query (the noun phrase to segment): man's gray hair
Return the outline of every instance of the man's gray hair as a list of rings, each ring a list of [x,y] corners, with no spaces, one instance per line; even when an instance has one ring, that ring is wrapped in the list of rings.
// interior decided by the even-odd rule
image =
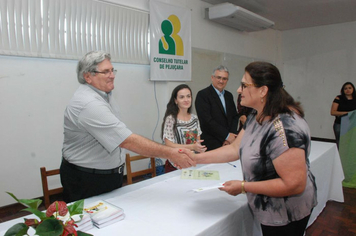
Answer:
[[[88,53],[78,62],[76,73],[77,71],[77,78],[79,83],[83,84],[87,83],[83,75],[84,73],[93,72],[97,70],[97,65],[102,62],[106,59],[111,60],[111,58],[110,54],[103,51],[92,51]]]
[[[229,72],[228,68],[222,65],[220,65],[214,69],[212,75],[215,76],[215,72],[218,71],[224,71],[228,73],[229,76]]]

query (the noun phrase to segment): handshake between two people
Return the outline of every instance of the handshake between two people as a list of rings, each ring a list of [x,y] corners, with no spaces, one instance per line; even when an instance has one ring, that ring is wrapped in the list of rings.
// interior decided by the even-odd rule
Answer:
[[[175,155],[174,154],[172,159],[171,157],[171,161],[176,165],[174,166],[178,168],[179,169],[192,167],[190,166],[196,166],[196,164],[202,164],[201,161],[201,157],[205,156],[206,155],[201,156],[196,154],[202,153],[206,151],[206,146],[200,143],[204,140],[200,140],[194,144],[197,146],[197,149],[190,150],[185,148],[182,148],[178,149],[179,156]],[[222,146],[230,145],[231,144],[236,140],[237,136],[237,135],[233,133],[229,133],[229,137],[225,141]],[[200,162],[197,157],[197,156],[200,156]],[[204,163],[206,163],[205,160]]]
[[[193,143],[185,146],[188,146],[188,148],[174,148],[175,152],[171,156],[170,160],[173,162],[175,167],[179,169],[186,168],[188,168],[192,166],[196,166],[197,163],[194,157],[195,157],[195,153],[202,153],[206,151],[207,149],[206,145],[202,145],[203,140],[198,140]]]
[[[179,149],[177,149],[176,153],[172,156],[170,160],[174,163],[174,166],[179,169],[188,168],[193,166],[194,167],[198,164],[195,158],[195,152],[188,149],[182,148]]]

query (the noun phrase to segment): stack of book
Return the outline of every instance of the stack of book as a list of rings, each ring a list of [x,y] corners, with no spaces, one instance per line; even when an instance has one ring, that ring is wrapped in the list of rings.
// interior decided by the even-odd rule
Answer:
[[[125,216],[122,208],[115,206],[105,201],[101,200],[88,205],[84,206],[84,211],[88,213],[95,227],[101,228],[119,221],[123,220]]]
[[[84,211],[83,215],[76,215],[72,216],[72,218],[77,226],[75,229],[78,231],[86,232],[92,228],[93,228],[93,223],[91,219],[89,214],[85,212]]]

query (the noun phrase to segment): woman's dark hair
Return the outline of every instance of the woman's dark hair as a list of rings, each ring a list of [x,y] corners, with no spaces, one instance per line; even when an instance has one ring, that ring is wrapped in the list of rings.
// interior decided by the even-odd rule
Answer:
[[[355,87],[351,82],[348,82],[344,83],[342,87],[340,92],[341,94],[342,99],[343,99],[347,100],[344,90],[345,86],[347,85],[351,85],[353,88],[352,99],[355,99],[356,97]]]
[[[246,66],[245,71],[250,75],[255,86],[257,87],[268,86],[268,92],[266,98],[266,104],[258,120],[261,124],[265,117],[271,116],[270,122],[280,113],[287,113],[292,115],[293,111],[302,117],[304,117],[304,112],[300,105],[300,103],[295,101],[284,88],[280,73],[277,67],[269,63],[256,61],[258,62],[253,62]]]
[[[189,89],[189,90],[192,96],[192,92],[189,86],[185,84],[181,84],[174,88],[174,89],[172,92],[171,97],[168,103],[167,102],[167,107],[163,120],[161,131],[161,138],[163,139],[164,126],[167,116],[172,115],[172,116],[174,119],[174,124],[173,129],[177,128],[176,127],[177,117],[179,110],[178,106],[175,102],[175,99],[177,99],[177,95],[180,90],[185,89]],[[188,109],[188,113],[191,113],[191,110],[193,102],[193,96],[191,99],[191,105]]]

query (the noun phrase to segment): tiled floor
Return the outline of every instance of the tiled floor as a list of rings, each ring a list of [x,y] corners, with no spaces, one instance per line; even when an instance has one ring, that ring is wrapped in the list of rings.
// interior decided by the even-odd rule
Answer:
[[[323,211],[318,217],[316,221],[307,229],[306,236],[356,236],[356,188],[343,188],[344,196],[344,203],[332,201],[327,202],[326,206]]]

